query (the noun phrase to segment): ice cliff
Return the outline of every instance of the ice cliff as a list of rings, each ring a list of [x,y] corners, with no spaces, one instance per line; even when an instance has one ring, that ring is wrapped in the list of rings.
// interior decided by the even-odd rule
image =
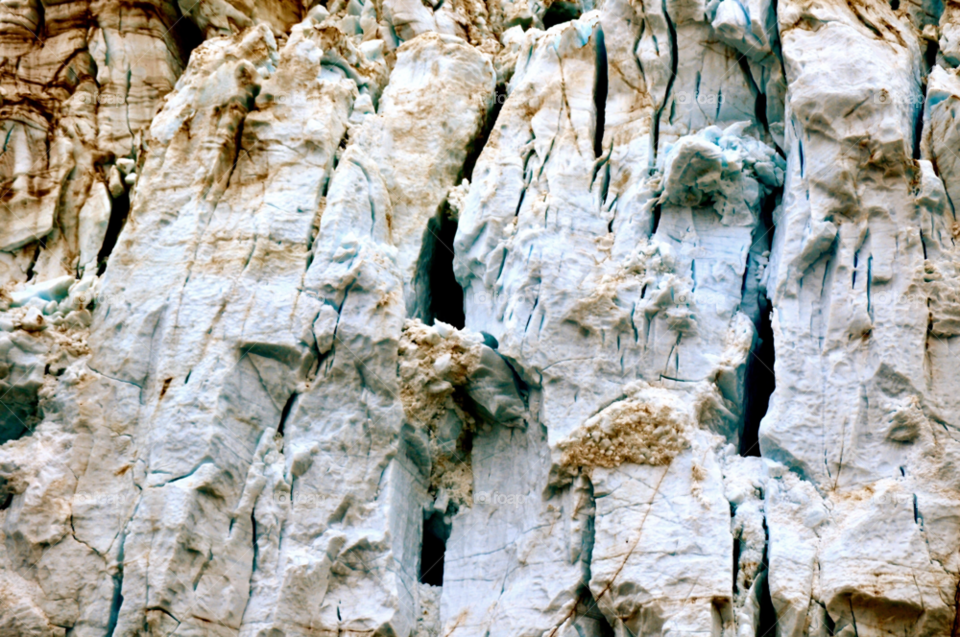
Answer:
[[[960,224],[960,3],[934,0],[327,0],[1,0],[0,5],[0,625],[0,637],[903,637],[960,637]]]

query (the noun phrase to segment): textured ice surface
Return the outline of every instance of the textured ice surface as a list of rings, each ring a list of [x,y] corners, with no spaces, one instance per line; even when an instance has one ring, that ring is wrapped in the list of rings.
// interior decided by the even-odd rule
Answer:
[[[803,637],[960,636],[960,260],[955,202],[960,200],[960,10],[950,2],[523,0],[183,0],[0,2],[0,410],[0,636],[396,637]]]

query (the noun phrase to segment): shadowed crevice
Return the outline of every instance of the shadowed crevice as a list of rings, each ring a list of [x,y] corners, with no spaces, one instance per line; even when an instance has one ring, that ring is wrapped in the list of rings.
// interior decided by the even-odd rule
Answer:
[[[435,586],[442,586],[444,569],[445,547],[451,531],[451,526],[445,520],[443,515],[437,511],[425,516],[423,523],[423,534],[421,548],[420,571],[420,583]]]
[[[97,276],[102,276],[106,270],[108,260],[116,245],[129,213],[130,205],[129,195],[125,190],[119,197],[112,198],[111,213],[104,239],[97,257]]]
[[[544,14],[542,20],[545,29],[549,29],[553,26],[574,20],[581,16],[580,6],[576,3],[572,2],[556,1],[551,4]]]
[[[465,321],[463,291],[456,279],[453,268],[454,254],[453,248],[458,224],[445,209],[439,216],[429,221],[425,234],[416,276],[417,304],[416,314],[427,324],[432,324],[436,321],[441,321],[460,329],[464,327]]]
[[[595,84],[593,93],[596,119],[594,145],[595,157],[600,158],[603,154],[603,143],[605,124],[605,108],[608,92],[608,63],[603,31],[597,27],[596,36],[596,67]]]
[[[740,443],[740,456],[760,456],[759,439],[759,430],[761,422],[767,412],[770,399],[776,385],[774,370],[775,354],[773,333],[771,321],[773,307],[764,296],[761,301],[766,306],[760,314],[760,320],[757,326],[758,336],[758,344],[754,348],[748,361],[746,381],[746,400],[743,430]]]
[[[776,611],[773,605],[769,584],[769,530],[765,519],[763,525],[766,539],[762,563],[759,602],[759,615],[756,633],[758,637],[777,637],[777,618]]]

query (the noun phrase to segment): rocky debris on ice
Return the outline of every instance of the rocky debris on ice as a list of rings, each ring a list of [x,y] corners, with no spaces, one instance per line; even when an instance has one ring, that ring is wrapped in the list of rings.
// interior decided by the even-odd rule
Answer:
[[[472,502],[472,478],[469,447],[471,437],[482,428],[488,431],[493,424],[523,427],[526,410],[512,367],[485,343],[482,334],[465,330],[458,330],[438,320],[432,327],[414,320],[406,322],[399,348],[401,389],[400,394],[406,418],[426,439],[429,455],[419,461],[428,467],[430,495],[453,503],[458,507]]]

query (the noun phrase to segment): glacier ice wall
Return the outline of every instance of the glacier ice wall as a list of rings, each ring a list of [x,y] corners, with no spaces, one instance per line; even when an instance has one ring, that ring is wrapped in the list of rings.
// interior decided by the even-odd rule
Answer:
[[[220,636],[225,637],[882,637],[960,637],[960,342],[960,222],[960,9],[956,3],[865,0],[327,0],[12,0],[0,2],[0,407],[0,637]]]

